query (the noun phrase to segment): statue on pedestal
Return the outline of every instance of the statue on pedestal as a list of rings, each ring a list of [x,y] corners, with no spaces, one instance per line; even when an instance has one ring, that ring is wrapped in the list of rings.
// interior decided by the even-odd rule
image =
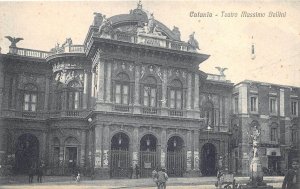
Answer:
[[[199,49],[200,50],[198,41],[194,38],[195,32],[193,32],[189,37],[188,43],[190,51],[191,50],[192,51],[196,51],[196,49]]]
[[[112,22],[108,19],[107,20],[105,15],[103,15],[103,21],[100,27],[99,28],[99,32],[101,36],[101,37],[105,38],[109,38],[109,40],[112,36],[113,32]]]

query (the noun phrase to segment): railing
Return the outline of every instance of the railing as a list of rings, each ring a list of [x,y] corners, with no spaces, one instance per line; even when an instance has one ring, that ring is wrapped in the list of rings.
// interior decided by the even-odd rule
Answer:
[[[113,107],[114,112],[115,111],[126,112],[130,112],[130,106],[128,105],[119,105],[115,104]]]
[[[211,74],[207,74],[208,76],[207,75],[207,80],[220,81],[225,82],[223,81],[227,81],[225,75],[221,75]]]
[[[36,50],[20,48],[10,48],[10,53],[15,54],[22,56],[38,58],[44,59],[51,54],[49,52]]]
[[[142,114],[147,114],[154,115],[158,113],[158,109],[153,107],[143,107],[142,112],[144,113]]]
[[[72,45],[71,47],[70,45],[70,49],[69,52],[72,53],[84,53],[85,51],[85,47],[82,45]]]
[[[184,115],[184,114],[183,110],[169,110],[169,116],[183,117]]]
[[[123,32],[121,33],[119,32],[115,34],[114,37],[115,40],[122,41],[126,42],[135,43],[135,38],[134,36],[127,33],[123,33]]]

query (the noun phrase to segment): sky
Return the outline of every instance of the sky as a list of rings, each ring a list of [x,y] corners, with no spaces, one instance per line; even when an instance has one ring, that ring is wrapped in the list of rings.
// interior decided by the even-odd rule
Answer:
[[[207,73],[218,74],[216,66],[229,68],[225,72],[227,79],[236,84],[246,79],[277,84],[296,86],[300,87],[300,2],[294,1],[207,1],[159,1],[142,0],[143,9],[154,14],[154,18],[164,24],[171,29],[175,26],[179,27],[182,41],[187,41],[190,34],[195,31],[195,37],[198,41],[200,48],[199,53],[210,54],[209,59],[200,65],[200,70]],[[138,1],[101,1],[79,2],[68,1],[62,2],[42,1],[44,2],[36,1],[32,2],[0,2],[0,45],[3,53],[7,53],[10,43],[4,36],[22,37],[25,39],[18,43],[18,47],[48,51],[58,43],[62,44],[66,38],[72,37],[73,44],[83,44],[89,27],[93,23],[93,12],[99,12],[109,17],[119,14],[127,14],[132,9],[136,9]],[[240,17],[243,11],[250,13],[260,12],[265,13],[265,17]],[[214,17],[190,17],[191,12],[212,13]],[[286,17],[268,17],[269,11],[286,13]],[[238,17],[222,17],[222,11],[229,13],[237,13]],[[251,46],[253,42],[255,46],[255,59],[251,59]]]

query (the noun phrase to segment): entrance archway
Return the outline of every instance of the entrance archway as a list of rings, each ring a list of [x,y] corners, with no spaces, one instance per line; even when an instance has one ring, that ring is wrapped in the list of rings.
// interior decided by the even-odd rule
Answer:
[[[128,177],[129,173],[130,165],[131,160],[130,162],[129,143],[129,138],[125,133],[119,132],[112,137],[111,142],[111,157],[110,176],[113,178],[121,178]]]
[[[152,173],[152,172],[156,167],[158,165],[158,161],[157,144],[157,139],[154,135],[150,134],[147,134],[141,138],[140,145],[140,161],[141,177],[150,177]]]
[[[35,166],[39,159],[39,142],[36,136],[28,133],[22,135],[18,138],[16,146],[15,161],[15,169],[16,173],[27,173],[29,169],[31,166]]]
[[[211,176],[216,175],[216,149],[214,145],[210,143],[206,143],[202,148],[202,164],[201,171],[203,175],[207,176]]]
[[[186,157],[184,147],[184,142],[182,138],[178,136],[173,136],[168,140],[167,147],[167,171],[169,176],[171,176],[182,177],[184,172],[185,172],[186,162]]]

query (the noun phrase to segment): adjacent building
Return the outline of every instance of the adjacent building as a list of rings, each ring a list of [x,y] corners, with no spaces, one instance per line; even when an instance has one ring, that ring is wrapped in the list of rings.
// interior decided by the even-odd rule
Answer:
[[[166,167],[169,176],[187,176],[214,175],[218,167],[224,167],[238,174],[247,174],[250,146],[248,134],[252,125],[261,127],[262,137],[261,152],[264,158],[264,165],[279,170],[286,169],[288,163],[295,153],[297,146],[299,123],[298,117],[300,88],[246,81],[235,85],[226,79],[224,74],[216,75],[205,73],[199,70],[199,65],[210,57],[197,52],[198,44],[192,33],[188,42],[181,41],[179,28],[175,27],[171,30],[146,11],[139,5],[128,14],[115,15],[107,19],[103,14],[96,13],[83,45],[74,45],[70,39],[48,51],[41,51],[16,47],[16,39],[10,38],[12,43],[8,54],[0,54],[0,155],[2,168],[18,173],[25,173],[30,167],[39,162],[45,162],[47,174],[66,175],[78,169],[85,174],[103,178],[107,177],[114,178],[128,177],[132,168],[140,167],[142,177],[149,177],[153,169],[158,166]]]

